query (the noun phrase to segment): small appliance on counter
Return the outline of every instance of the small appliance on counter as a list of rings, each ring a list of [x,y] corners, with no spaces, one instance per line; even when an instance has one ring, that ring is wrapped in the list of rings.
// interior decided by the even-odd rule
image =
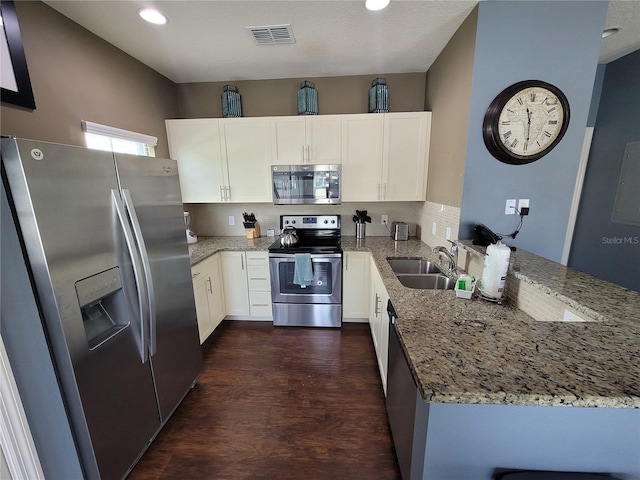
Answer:
[[[404,222],[392,222],[391,227],[391,236],[394,240],[399,241],[405,241],[409,239],[409,225]]]
[[[367,215],[367,211],[362,211],[356,210],[356,215],[353,216],[353,220],[356,224],[356,239],[364,239],[366,234],[366,222],[371,223],[371,217]]]
[[[190,214],[189,212],[185,212],[183,213],[185,222],[187,243],[190,244],[196,243],[198,240],[197,236],[190,228]]]

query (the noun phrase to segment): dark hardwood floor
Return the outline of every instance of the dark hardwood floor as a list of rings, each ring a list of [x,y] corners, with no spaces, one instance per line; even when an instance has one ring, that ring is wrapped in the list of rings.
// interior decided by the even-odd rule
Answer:
[[[387,419],[383,393],[368,324],[345,324],[339,329],[273,327],[269,322],[224,321],[203,346],[204,367],[197,386],[192,390],[131,473],[129,480],[182,479],[275,479],[279,480],[372,479],[401,479]]]

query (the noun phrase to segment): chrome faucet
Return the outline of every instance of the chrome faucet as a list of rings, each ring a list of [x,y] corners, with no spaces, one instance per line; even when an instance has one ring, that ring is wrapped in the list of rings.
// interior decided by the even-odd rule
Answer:
[[[444,254],[449,260],[449,274],[456,274],[456,260],[458,248],[457,244],[455,242],[448,240],[452,244],[450,252],[446,247],[442,246],[438,246],[432,249],[432,252],[435,253]]]

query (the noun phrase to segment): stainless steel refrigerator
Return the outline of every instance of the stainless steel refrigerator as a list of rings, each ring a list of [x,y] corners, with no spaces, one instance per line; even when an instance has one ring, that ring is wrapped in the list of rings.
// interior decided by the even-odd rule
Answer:
[[[176,162],[172,160],[104,152],[69,146],[11,138],[2,138],[2,176],[38,308],[85,478],[120,479],[127,474],[196,381],[202,365],[181,196]],[[42,398],[42,407],[46,408],[47,398]]]

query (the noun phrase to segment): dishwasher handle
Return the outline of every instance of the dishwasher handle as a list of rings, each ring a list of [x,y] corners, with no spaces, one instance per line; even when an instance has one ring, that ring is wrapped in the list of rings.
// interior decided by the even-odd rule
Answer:
[[[387,312],[389,316],[389,320],[392,325],[395,324],[395,321],[397,317],[397,314],[395,310],[391,301],[392,300],[388,300],[387,307]]]

